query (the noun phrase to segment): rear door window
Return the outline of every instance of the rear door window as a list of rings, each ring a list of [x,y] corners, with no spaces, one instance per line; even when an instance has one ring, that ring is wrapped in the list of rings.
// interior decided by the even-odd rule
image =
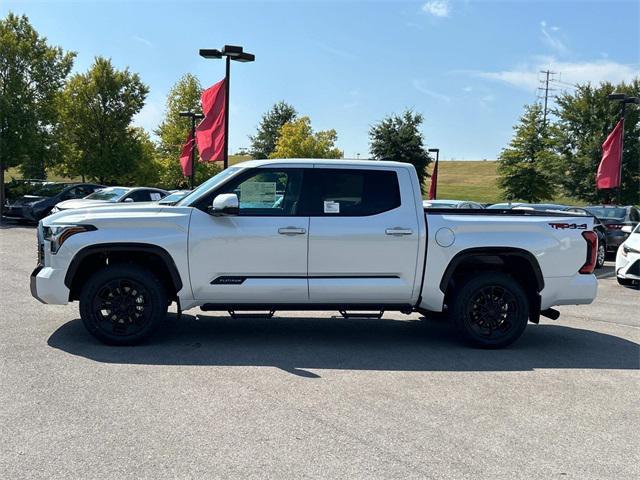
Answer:
[[[401,203],[399,184],[396,172],[383,170],[347,169],[330,169],[319,168],[309,170],[309,180],[306,184],[304,206],[309,216],[366,216],[379,214],[399,207]]]

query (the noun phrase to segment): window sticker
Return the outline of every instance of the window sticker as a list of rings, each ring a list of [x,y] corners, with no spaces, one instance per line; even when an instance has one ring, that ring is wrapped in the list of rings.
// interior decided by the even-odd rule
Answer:
[[[161,199],[161,194],[157,192],[151,192],[150,195],[152,201],[157,201]]]
[[[337,202],[329,200],[330,201],[324,201],[324,213],[330,213],[328,214],[336,213],[340,213],[340,206],[339,202]]]
[[[242,203],[249,203],[257,205],[266,205],[270,206],[273,205],[276,199],[276,182],[245,182],[240,185],[240,195]]]

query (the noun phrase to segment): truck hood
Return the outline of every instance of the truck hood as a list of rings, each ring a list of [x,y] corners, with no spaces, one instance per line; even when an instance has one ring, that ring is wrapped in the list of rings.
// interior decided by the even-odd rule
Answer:
[[[50,226],[74,224],[90,224],[100,228],[100,226],[118,228],[144,227],[155,222],[162,223],[172,218],[176,220],[181,217],[190,216],[192,207],[181,207],[161,206],[155,203],[139,204],[126,204],[116,203],[102,206],[98,208],[81,208],[64,210],[44,218],[42,222],[43,226]]]

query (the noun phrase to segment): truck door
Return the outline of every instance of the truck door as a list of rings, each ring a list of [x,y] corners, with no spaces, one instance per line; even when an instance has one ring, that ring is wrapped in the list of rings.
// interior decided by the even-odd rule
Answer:
[[[411,303],[418,259],[419,229],[414,192],[400,190],[400,184],[411,185],[409,174],[405,169],[396,170],[380,168],[359,169],[348,166],[344,168],[316,165],[305,183],[305,207],[310,215],[309,238],[309,258],[308,263],[310,300],[315,303]]]
[[[307,266],[308,216],[297,216],[304,169],[292,168],[257,168],[241,174],[219,189],[215,194],[234,193],[239,197],[239,214],[232,216],[214,216],[195,208],[191,218],[189,237],[189,257],[190,275],[194,297],[209,303],[294,303],[308,302]]]

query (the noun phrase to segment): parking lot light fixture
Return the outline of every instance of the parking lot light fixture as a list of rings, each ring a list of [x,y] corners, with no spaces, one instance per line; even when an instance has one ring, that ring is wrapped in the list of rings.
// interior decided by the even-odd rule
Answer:
[[[230,64],[231,60],[246,63],[255,61],[255,55],[244,51],[242,46],[230,45],[224,45],[223,50],[213,49],[199,49],[200,56],[206,59],[219,59],[224,56],[226,60],[225,89],[225,132],[224,134],[225,142],[223,162],[223,169],[228,168],[229,148],[229,140],[228,136],[229,126],[229,107],[230,85]]]

